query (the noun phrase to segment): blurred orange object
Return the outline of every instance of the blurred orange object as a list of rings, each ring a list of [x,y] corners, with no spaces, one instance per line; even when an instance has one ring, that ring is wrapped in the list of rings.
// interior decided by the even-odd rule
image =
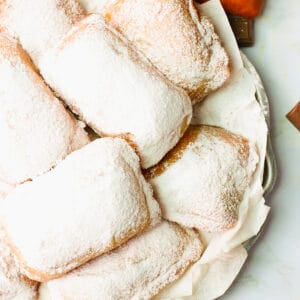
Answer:
[[[230,13],[231,14],[241,16],[247,18],[254,18],[258,16],[260,12],[264,2],[264,0],[221,0],[221,1],[226,12]]]
[[[254,18],[258,16],[262,8],[264,1],[265,0],[221,0],[223,6],[226,12],[232,14],[232,15],[236,15],[247,18]],[[199,2],[207,2],[204,0],[196,1]]]

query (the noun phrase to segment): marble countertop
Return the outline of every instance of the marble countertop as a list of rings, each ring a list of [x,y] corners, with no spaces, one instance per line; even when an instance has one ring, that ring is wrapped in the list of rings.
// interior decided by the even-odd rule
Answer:
[[[272,139],[275,150],[279,171],[279,176],[274,190],[267,200],[272,209],[263,233],[254,248],[250,251],[248,261],[232,287],[221,300],[263,300],[268,299],[277,300],[300,300],[300,132],[288,122],[285,116],[300,99],[300,7],[299,0],[266,0],[266,5],[262,14],[255,22],[255,45],[250,48],[243,48],[244,52],[256,67],[262,78],[269,97],[272,117]]]

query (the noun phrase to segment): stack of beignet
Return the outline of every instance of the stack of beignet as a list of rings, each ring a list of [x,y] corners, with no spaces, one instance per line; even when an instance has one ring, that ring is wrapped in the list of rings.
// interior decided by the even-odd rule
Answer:
[[[185,226],[213,232],[226,230],[234,226],[238,218],[238,209],[244,193],[251,181],[258,160],[254,145],[245,139],[219,128],[205,126],[189,127],[192,115],[192,105],[224,84],[230,73],[228,57],[210,21],[195,10],[193,1],[177,0],[158,1],[148,0],[98,0],[6,0],[0,2],[0,136],[5,142],[0,151],[0,263],[0,296],[15,297],[20,295],[28,299],[149,299],[184,273],[191,264],[199,260],[204,248],[199,232]],[[94,131],[92,142],[84,128]],[[37,297],[38,282],[44,282]]]

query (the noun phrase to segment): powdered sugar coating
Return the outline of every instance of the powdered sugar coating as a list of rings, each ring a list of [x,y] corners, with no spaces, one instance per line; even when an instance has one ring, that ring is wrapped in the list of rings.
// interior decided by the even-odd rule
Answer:
[[[4,204],[4,227],[13,249],[26,274],[31,278],[39,281],[43,281],[60,276],[91,259],[120,245],[149,225],[150,219],[149,207],[156,210],[151,214],[157,218],[159,214],[159,208],[152,196],[151,190],[141,174],[138,157],[127,143],[121,139],[104,138],[96,140],[79,150],[72,153],[52,171],[18,187],[8,195]]]
[[[255,145],[240,136],[231,133],[221,128],[206,126],[191,126],[179,143],[166,157],[159,165],[148,171],[148,176],[153,187],[155,195],[161,205],[163,217],[189,227],[195,227],[209,232],[223,231],[232,227],[238,219],[238,207],[245,191],[250,183],[258,161]]]
[[[0,22],[1,26],[6,27],[11,34],[20,40],[23,47],[29,54],[38,67],[39,60],[46,50],[55,45],[66,32],[77,22],[83,17],[85,12],[76,0],[5,0],[0,2]]]
[[[21,276],[20,269],[18,266],[10,249],[7,244],[2,230],[0,230],[0,299],[3,300],[11,299],[28,300],[33,300],[37,299],[37,293],[38,283],[29,280],[22,275]]]
[[[139,50],[164,74],[173,82],[186,90],[190,95],[194,104],[203,99],[207,94],[223,85],[223,84],[229,76],[229,60],[224,48],[223,48],[211,22],[204,15],[199,15],[194,6],[193,0],[99,0],[96,9],[94,1],[84,1],[83,4],[88,9],[96,10],[104,15],[106,20],[129,39],[134,45]]]
[[[0,116],[0,138],[3,142],[0,148],[0,179],[9,183],[15,184],[35,177],[45,172],[55,165],[67,155],[71,151],[89,142],[89,140],[83,128],[79,128],[75,120],[66,110],[60,101],[55,97],[50,89],[46,85],[43,80],[37,73],[28,56],[17,43],[10,39],[7,35],[1,34],[0,37]]]
[[[118,299],[149,299],[156,294],[164,287],[178,278],[187,268],[192,263],[199,259],[203,250],[203,246],[198,236],[193,230],[181,228],[177,225],[164,221],[159,225],[140,236],[133,239],[116,250],[100,257],[91,262],[59,279],[43,284],[40,290],[41,300],[53,300],[68,299],[77,300],[87,299],[91,300]]]
[[[75,131],[72,140],[71,145],[70,149],[71,148],[70,152],[72,152],[81,148],[90,142],[91,142],[91,140],[86,130],[85,131],[86,125],[86,124],[81,121],[77,120],[75,122]]]
[[[76,113],[100,135],[105,136],[122,136],[132,143],[141,157],[142,166],[146,168],[155,164],[177,143],[187,127],[190,121],[192,110],[190,99],[185,92],[172,84],[156,71],[143,56],[139,55],[120,34],[106,24],[99,15],[91,15],[76,25],[54,50],[45,55],[40,65],[43,75],[52,88],[60,95],[75,113]]]

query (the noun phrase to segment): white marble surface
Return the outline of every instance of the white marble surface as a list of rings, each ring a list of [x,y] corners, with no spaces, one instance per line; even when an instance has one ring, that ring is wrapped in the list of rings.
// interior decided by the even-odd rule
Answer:
[[[272,118],[272,132],[273,144],[275,148],[279,170],[279,176],[274,192],[266,199],[272,208],[268,222],[259,241],[250,253],[248,261],[235,283],[221,300],[264,300],[268,299],[277,300],[300,300],[300,133],[285,118],[286,114],[300,99],[300,0],[266,0],[266,5],[262,15],[255,22],[256,41],[254,47],[243,49],[261,75],[270,99]]]

